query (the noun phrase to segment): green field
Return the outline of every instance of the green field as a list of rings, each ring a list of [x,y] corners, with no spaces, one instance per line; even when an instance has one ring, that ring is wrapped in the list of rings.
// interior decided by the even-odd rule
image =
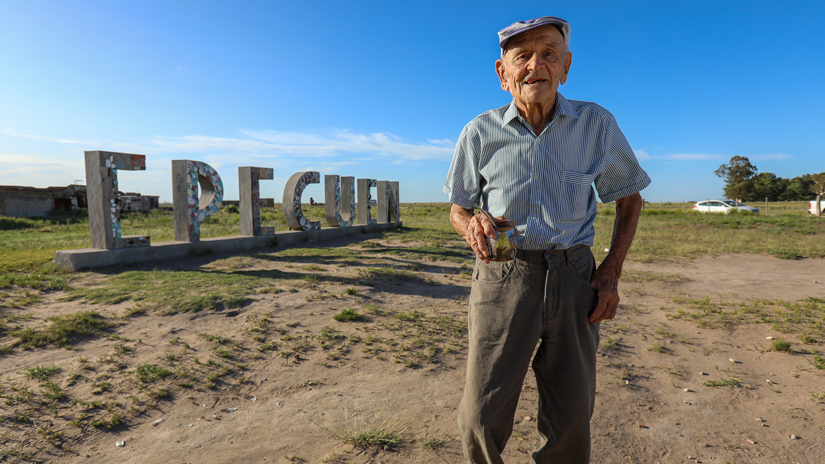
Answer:
[[[749,253],[764,254],[784,259],[794,259],[816,257],[825,257],[825,217],[816,217],[807,213],[807,202],[784,202],[770,203],[765,214],[765,203],[752,203],[763,212],[755,214],[744,212],[733,214],[703,214],[690,211],[694,202],[684,203],[647,203],[643,211],[634,243],[628,259],[646,262],[668,260],[678,257],[692,258],[702,255],[714,256],[726,253]],[[600,206],[601,215],[596,220],[597,237],[593,250],[599,260],[604,255],[604,248],[608,248],[615,204]]]
[[[649,262],[728,253],[752,253],[765,254],[784,259],[794,259],[825,256],[825,219],[807,214],[805,201],[768,204],[768,214],[701,214],[690,211],[691,203],[648,203],[643,211],[636,237],[628,259]],[[90,246],[88,220],[84,215],[57,215],[45,218],[0,218],[0,307],[21,306],[37,301],[40,291],[69,289],[77,274],[59,269],[53,264],[54,252],[65,249],[86,248]],[[449,203],[407,203],[400,206],[404,229],[385,233],[385,237],[401,241],[420,240],[432,248],[427,253],[452,257],[463,256],[470,257],[462,239],[455,234],[449,222]],[[173,239],[173,220],[171,211],[157,210],[147,214],[139,213],[123,214],[122,225],[124,234],[150,235],[155,243]],[[239,230],[239,213],[224,209],[201,225],[204,238],[236,235]],[[593,249],[598,260],[603,259],[609,246],[613,222],[615,218],[615,204],[600,205],[596,225],[597,233]],[[262,222],[279,230],[287,230],[280,207],[262,209]],[[306,216],[313,220],[323,220],[323,207],[305,207]],[[764,211],[765,203],[757,205]]]

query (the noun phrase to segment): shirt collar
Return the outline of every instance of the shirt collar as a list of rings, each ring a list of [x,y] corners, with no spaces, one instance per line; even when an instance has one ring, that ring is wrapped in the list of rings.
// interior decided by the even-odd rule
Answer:
[[[554,119],[560,115],[570,116],[578,119],[579,116],[572,104],[558,91],[556,95],[555,115]],[[520,117],[517,107],[513,100],[503,115],[502,128],[509,124],[511,121]]]

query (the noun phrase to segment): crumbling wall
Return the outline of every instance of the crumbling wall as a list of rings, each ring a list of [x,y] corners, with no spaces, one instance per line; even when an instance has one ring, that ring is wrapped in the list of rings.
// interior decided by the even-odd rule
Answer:
[[[11,217],[38,217],[48,215],[53,209],[55,204],[53,195],[46,192],[27,192],[23,193],[9,192],[0,192],[0,203],[2,203],[2,207],[0,207],[0,214]]]

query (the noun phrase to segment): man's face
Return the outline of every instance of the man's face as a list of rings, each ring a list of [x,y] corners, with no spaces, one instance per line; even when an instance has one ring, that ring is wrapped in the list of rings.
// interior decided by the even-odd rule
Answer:
[[[572,60],[572,54],[565,49],[563,37],[559,30],[550,25],[525,31],[508,41],[504,58],[496,62],[496,70],[501,82],[502,89],[510,92],[517,104],[524,106],[528,104],[553,104],[558,86],[565,83]]]

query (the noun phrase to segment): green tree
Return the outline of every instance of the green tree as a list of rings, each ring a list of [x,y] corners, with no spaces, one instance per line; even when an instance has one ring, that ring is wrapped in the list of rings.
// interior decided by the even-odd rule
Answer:
[[[783,186],[783,178],[778,178],[775,174],[767,172],[761,172],[744,182],[745,186],[742,190],[744,191],[743,195],[743,199],[747,201],[762,201],[767,198],[770,201],[776,201]]]
[[[811,192],[812,192],[816,195],[815,202],[816,212],[816,216],[821,216],[821,206],[820,202],[822,197],[825,192],[825,172],[823,172],[818,174],[814,174],[810,176],[813,183],[810,188]]]
[[[756,166],[751,163],[747,157],[739,156],[733,156],[728,164],[721,165],[715,172],[717,176],[725,180],[725,185],[724,192],[727,197],[739,201],[749,197],[749,191],[752,187],[751,183],[746,182],[755,176],[757,172]]]
[[[812,181],[809,179],[810,175],[806,175],[804,176],[797,176],[790,180],[778,198],[779,201],[805,201],[811,199],[811,189]]]

